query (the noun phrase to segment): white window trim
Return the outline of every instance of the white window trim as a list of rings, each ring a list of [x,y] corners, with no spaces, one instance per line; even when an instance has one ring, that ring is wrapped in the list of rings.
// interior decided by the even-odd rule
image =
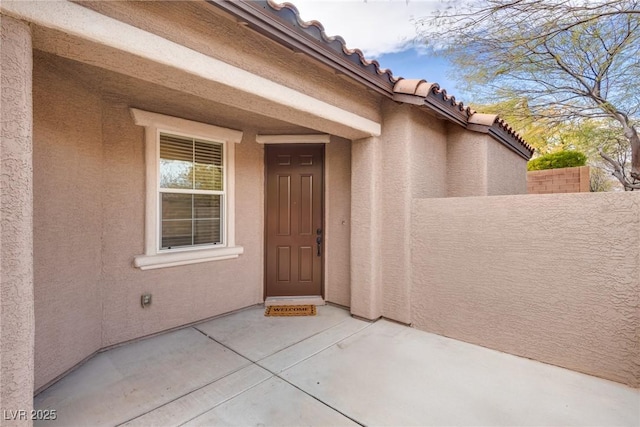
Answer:
[[[297,143],[302,144],[306,143],[313,144],[328,144],[330,141],[330,135],[326,134],[310,134],[292,135],[256,135],[256,142],[260,144],[286,144]]]
[[[145,236],[145,254],[134,257],[134,266],[142,270],[153,269],[236,258],[243,253],[243,247],[235,245],[235,168],[234,162],[235,143],[240,143],[243,133],[239,131],[131,108],[130,110],[135,124],[145,128],[146,195]],[[171,132],[223,143],[225,171],[225,199],[223,215],[223,234],[224,244],[213,247],[190,247],[171,250],[159,250],[159,189],[158,174],[159,158],[158,139],[161,132]]]

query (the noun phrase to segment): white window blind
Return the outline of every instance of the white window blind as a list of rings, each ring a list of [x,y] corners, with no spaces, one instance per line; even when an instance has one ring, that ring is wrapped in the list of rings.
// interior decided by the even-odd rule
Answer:
[[[202,245],[220,245],[224,243],[223,228],[223,217],[225,196],[224,185],[224,145],[221,143],[160,132],[159,142],[160,162],[159,166],[160,224],[160,249],[169,249]]]

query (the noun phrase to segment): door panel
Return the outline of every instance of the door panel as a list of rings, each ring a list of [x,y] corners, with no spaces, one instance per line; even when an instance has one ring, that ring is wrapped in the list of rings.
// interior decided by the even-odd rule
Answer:
[[[287,176],[275,175],[278,182],[277,207],[278,224],[277,235],[282,236],[289,236],[291,229],[291,177]]]
[[[313,282],[313,255],[312,248],[308,246],[304,246],[299,248],[299,282]]]
[[[267,171],[266,196],[266,296],[322,295],[322,241],[318,246],[317,239],[322,239],[323,217],[323,176],[324,146],[310,145],[288,145],[266,146],[266,167]]]
[[[299,235],[311,235],[313,227],[313,176],[309,175],[302,175],[300,178],[300,220]]]
[[[289,282],[291,279],[291,248],[287,246],[281,246],[277,248],[277,282]]]

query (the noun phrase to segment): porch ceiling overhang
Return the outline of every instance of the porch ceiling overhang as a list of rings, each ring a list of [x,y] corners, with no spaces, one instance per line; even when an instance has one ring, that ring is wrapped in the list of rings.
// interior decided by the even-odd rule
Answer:
[[[148,32],[73,3],[65,1],[47,2],[10,1],[0,2],[0,12],[35,24],[34,35],[34,48],[66,58],[102,68],[233,107],[308,128],[350,139],[381,135],[381,124],[376,122],[213,58]]]

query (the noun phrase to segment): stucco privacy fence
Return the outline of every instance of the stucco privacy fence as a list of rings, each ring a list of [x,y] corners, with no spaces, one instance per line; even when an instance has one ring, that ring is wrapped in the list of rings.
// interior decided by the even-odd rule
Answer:
[[[412,260],[411,323],[420,329],[623,383],[635,387],[640,387],[640,193],[587,193],[427,199],[414,199],[412,209]]]

